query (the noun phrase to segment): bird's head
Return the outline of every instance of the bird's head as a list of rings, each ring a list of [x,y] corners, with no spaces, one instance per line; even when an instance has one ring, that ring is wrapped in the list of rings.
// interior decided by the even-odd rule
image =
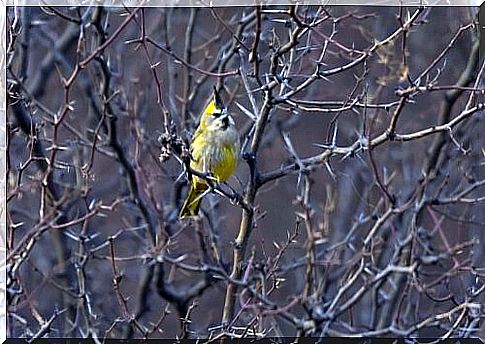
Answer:
[[[219,94],[214,87],[214,92],[212,98],[208,104],[205,108],[201,118],[201,124],[202,129],[207,129],[208,131],[217,130],[221,130],[225,131],[227,128],[236,126],[234,120],[229,114],[226,107],[225,107]]]

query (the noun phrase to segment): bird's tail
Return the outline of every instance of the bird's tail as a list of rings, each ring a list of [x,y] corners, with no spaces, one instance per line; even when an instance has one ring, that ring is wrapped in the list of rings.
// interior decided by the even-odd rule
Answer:
[[[184,218],[198,215],[200,207],[204,192],[207,190],[207,186],[199,184],[198,186],[191,185],[188,193],[185,200],[179,213],[179,218]]]

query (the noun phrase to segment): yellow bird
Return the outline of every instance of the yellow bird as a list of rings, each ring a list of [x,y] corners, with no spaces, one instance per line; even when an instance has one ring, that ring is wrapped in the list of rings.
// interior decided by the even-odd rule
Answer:
[[[218,182],[225,182],[235,171],[237,166],[240,146],[239,137],[234,120],[229,114],[216,90],[214,88],[214,94],[210,102],[205,108],[201,117],[199,125],[194,134],[190,148],[190,153],[191,157],[190,166],[193,170],[203,173],[208,173]],[[202,199],[205,195],[209,186],[205,180],[193,174],[190,188],[179,214],[179,218],[183,218],[198,215]]]

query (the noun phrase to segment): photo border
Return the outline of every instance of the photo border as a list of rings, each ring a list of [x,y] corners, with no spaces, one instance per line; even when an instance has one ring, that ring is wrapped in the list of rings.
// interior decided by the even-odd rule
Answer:
[[[196,7],[249,6],[260,4],[267,5],[350,5],[371,6],[444,6],[448,7],[459,6],[476,7],[479,12],[480,34],[480,62],[485,58],[485,0],[401,0],[323,0],[319,1],[311,0],[294,1],[290,0],[254,0],[207,0],[129,0],[125,1],[107,0],[26,0],[0,0],[0,31],[3,39],[0,40],[0,68],[2,72],[0,78],[0,91],[2,95],[0,102],[0,189],[2,190],[0,198],[0,342],[3,343],[6,339],[6,285],[7,281],[6,272],[6,242],[7,238],[6,225],[6,144],[6,74],[7,26],[6,13],[7,7],[28,6],[98,6],[121,7],[125,6],[132,7],[170,7],[174,6],[185,7]]]

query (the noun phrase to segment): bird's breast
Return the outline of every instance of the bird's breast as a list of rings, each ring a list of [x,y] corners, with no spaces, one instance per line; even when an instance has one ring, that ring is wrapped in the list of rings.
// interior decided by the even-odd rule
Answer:
[[[237,166],[239,150],[239,137],[237,131],[233,128],[229,128],[224,131],[220,131],[215,135],[208,135],[204,143],[203,147],[198,147],[200,148],[196,154],[200,156],[193,168],[203,172],[211,172],[215,178],[222,182],[226,181],[235,171]]]

